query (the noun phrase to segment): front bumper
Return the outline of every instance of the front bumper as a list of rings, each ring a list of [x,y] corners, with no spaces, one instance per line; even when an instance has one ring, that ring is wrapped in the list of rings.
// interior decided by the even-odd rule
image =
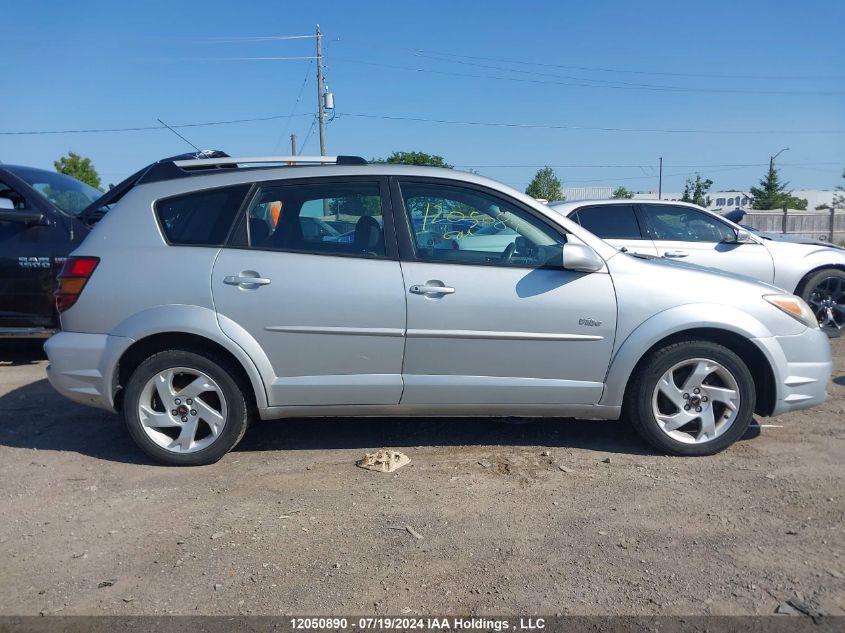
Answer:
[[[106,335],[66,332],[62,331],[49,338],[44,345],[49,361],[47,376],[52,386],[63,396],[85,405],[114,410],[114,377],[118,362],[123,353],[135,340],[129,338]]]
[[[808,329],[797,335],[753,339],[757,344],[765,350],[770,359],[775,378],[776,400],[772,416],[778,415],[792,411],[814,407],[827,399],[827,386],[832,370],[831,348],[828,337],[820,329]]]

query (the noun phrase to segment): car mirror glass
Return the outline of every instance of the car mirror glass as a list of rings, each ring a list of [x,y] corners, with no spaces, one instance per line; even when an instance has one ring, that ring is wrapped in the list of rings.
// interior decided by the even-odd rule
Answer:
[[[15,208],[14,203],[10,198],[0,197],[0,210],[14,210]]]
[[[755,243],[751,232],[745,229],[738,229],[736,233],[736,241],[739,243]]]
[[[722,243],[731,244],[754,243],[755,242],[750,232],[741,228],[732,231],[731,235],[727,236]]]

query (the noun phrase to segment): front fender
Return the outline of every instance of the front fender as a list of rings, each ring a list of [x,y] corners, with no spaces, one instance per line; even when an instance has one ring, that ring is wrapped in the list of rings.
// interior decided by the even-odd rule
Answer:
[[[772,333],[765,325],[748,313],[728,305],[703,303],[705,304],[688,304],[667,309],[649,318],[632,331],[618,346],[613,355],[605,381],[605,386],[600,404],[618,406],[622,404],[627,384],[636,365],[646,352],[661,340],[683,331],[706,328],[727,331],[751,340],[765,355],[770,364],[773,360],[768,349],[758,344],[754,339],[771,337]]]
[[[799,259],[781,260],[776,256],[774,258],[776,270],[775,284],[792,292],[798,292],[798,286],[805,277],[813,271],[817,271],[826,268],[837,268],[845,271],[845,250],[822,246],[808,247],[812,249]]]
[[[176,304],[159,306],[142,311],[131,316],[115,327],[111,334],[129,338],[137,341],[152,335],[172,332],[193,334],[214,341],[232,354],[240,363],[248,375],[256,397],[256,403],[259,408],[265,408],[267,404],[267,384],[272,383],[273,375],[272,365],[256,341],[245,330],[238,341],[233,340],[221,330],[215,310],[198,306]]]

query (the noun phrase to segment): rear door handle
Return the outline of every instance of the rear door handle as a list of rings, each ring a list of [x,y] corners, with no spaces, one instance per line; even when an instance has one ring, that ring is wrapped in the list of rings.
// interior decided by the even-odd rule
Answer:
[[[690,254],[686,251],[680,250],[673,251],[668,251],[664,252],[664,257],[671,258],[681,258],[686,257]]]
[[[223,282],[228,285],[235,285],[249,288],[267,285],[271,284],[271,279],[258,276],[258,273],[251,271],[244,271],[239,275],[230,275],[224,277]]]
[[[414,285],[410,286],[409,291],[414,294],[426,295],[427,294],[441,294],[443,295],[455,293],[455,288],[442,285],[430,284],[418,285]]]

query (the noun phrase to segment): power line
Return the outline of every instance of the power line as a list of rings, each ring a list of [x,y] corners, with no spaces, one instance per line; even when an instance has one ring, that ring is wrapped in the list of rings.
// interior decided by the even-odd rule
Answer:
[[[691,90],[685,87],[636,83],[614,80],[595,79],[584,77],[561,75],[553,73],[511,68],[474,62],[462,61],[458,59],[450,59],[419,53],[415,56],[438,61],[452,63],[512,73],[520,73],[529,75],[576,81],[586,81],[595,83],[597,87],[633,87],[650,90],[668,90],[672,91]],[[710,89],[699,89],[694,90],[710,91]],[[807,94],[803,92],[798,94]]]
[[[230,43],[255,42],[292,40],[305,39],[312,39],[316,35],[287,35],[285,36],[252,36],[213,38],[202,38],[194,39],[195,42],[208,43]]]
[[[804,79],[811,80],[842,79],[845,75],[814,76],[810,75],[752,75],[682,72],[669,72],[646,70],[638,70],[600,67],[556,64],[533,61],[516,60],[492,57],[477,56],[454,53],[433,51],[427,51],[423,49],[404,49],[411,50],[416,54],[421,54],[425,53],[449,57],[462,57],[468,59],[473,59],[505,63],[592,72],[600,72],[620,74],[650,75],[723,79],[755,79],[778,80],[799,80]]]
[[[558,169],[597,168],[624,169],[632,169],[653,168],[654,164],[545,164],[458,164],[457,167],[485,168],[535,168],[550,167]],[[725,167],[736,168],[759,167],[768,166],[768,162],[755,163],[713,164],[673,164],[677,168],[688,168],[703,169]],[[779,162],[778,166],[790,166],[807,168],[812,165],[839,165],[843,162],[836,162],[790,163]]]
[[[655,175],[640,175],[638,176],[633,176],[615,177],[609,180],[617,181],[624,180],[643,180],[654,179]],[[567,179],[567,182],[574,183],[608,182],[608,178],[598,178],[600,179],[575,180]],[[695,171],[690,171],[686,172],[680,172],[669,174],[664,174],[663,178],[690,176],[696,173]],[[731,171],[735,171],[744,167],[727,167],[723,169],[715,169],[710,171],[709,173],[721,173]]]
[[[117,128],[97,128],[62,130],[18,131],[0,131],[0,135],[8,136],[25,135],[81,134],[88,133],[111,133],[162,130],[168,129],[163,124],[154,126],[141,126]],[[288,118],[292,116],[311,116],[310,112],[293,115],[276,115],[220,121],[200,122],[171,125],[170,128],[184,128],[214,126],[266,121]]]
[[[720,79],[734,79],[793,80],[835,80],[845,78],[845,75],[767,75],[679,72],[673,72],[650,70],[560,64],[530,60],[519,60],[434,50],[420,48],[400,47],[386,47],[363,40],[345,38],[334,40],[341,43],[351,42],[371,48],[384,50],[386,48],[408,52],[418,56],[431,55],[437,55],[442,57],[461,58],[520,65],[590,72],[598,72],[618,74],[651,75],[673,77],[686,77]]]
[[[577,81],[595,81],[581,78],[574,82],[564,81],[555,81],[481,74],[465,73],[406,66],[346,58],[334,58],[337,60],[378,67],[451,76],[498,80],[545,85],[558,85],[572,87],[624,90],[638,90],[662,92],[675,92],[737,94],[807,96],[838,96],[845,93],[837,91],[798,91],[713,88],[696,88],[676,86],[655,86],[644,84],[639,86],[631,85],[597,85],[593,83],[578,83]]]
[[[316,127],[317,122],[317,118],[315,114],[310,127],[299,151],[301,155],[304,152],[308,142],[313,134]]]
[[[356,113],[338,112],[337,117],[349,117],[419,122],[442,124],[529,129],[546,129],[580,131],[602,131],[606,132],[655,133],[690,134],[845,134],[845,130],[749,130],[687,129],[645,128],[632,128],[585,126],[575,126],[548,124],[538,124],[472,121],[399,116]]]
[[[845,134],[845,130],[745,130],[674,128],[635,128],[588,126],[577,126],[553,124],[540,124],[459,120],[362,113],[338,112],[335,116],[383,120],[404,121],[439,124],[526,129],[538,129],[576,131],[592,131],[630,133],[704,134],[739,134],[743,135],[764,134]],[[54,130],[0,131],[0,136],[102,133],[114,133],[159,130],[168,129],[162,125],[114,128],[98,128]],[[292,113],[221,121],[199,122],[171,125],[172,128],[183,128],[213,126],[268,121],[313,115],[310,113]]]
[[[308,81],[311,69],[313,65],[313,59],[309,64],[305,74],[305,76],[296,99],[289,116],[288,115],[288,120],[293,117],[299,104],[306,85]],[[287,134],[287,133],[278,139],[273,151],[276,152],[283,139]]]
[[[315,56],[269,56],[265,57],[236,57],[214,58],[199,58],[193,59],[190,61],[292,61],[313,60],[318,58]]]

